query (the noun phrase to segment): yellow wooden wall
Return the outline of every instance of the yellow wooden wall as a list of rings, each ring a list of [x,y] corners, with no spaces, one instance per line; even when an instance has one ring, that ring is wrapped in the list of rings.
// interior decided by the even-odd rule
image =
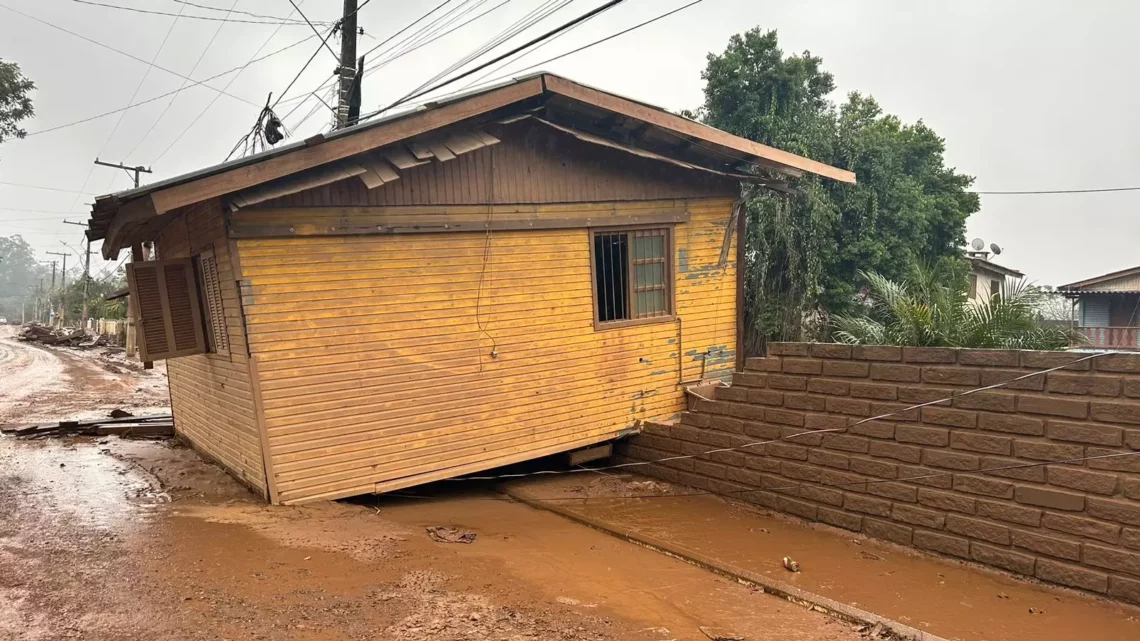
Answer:
[[[724,267],[718,265],[732,204],[731,198],[687,200],[692,222],[675,226],[677,311],[681,321],[594,331],[588,229],[464,233],[237,240],[243,273],[243,298],[251,350],[258,367],[270,453],[279,501],[290,503],[388,490],[571,449],[610,438],[641,420],[667,418],[683,409],[685,401],[679,380],[730,374],[735,358],[735,249]],[[616,203],[620,213],[653,210],[654,202]],[[613,202],[580,206],[612,212]]]
[[[224,466],[238,478],[267,497],[266,479],[249,365],[247,344],[232,256],[219,202],[214,200],[189,207],[162,232],[155,243],[161,259],[188,257],[212,246],[216,256],[230,346],[230,355],[212,354],[173,358],[167,364],[172,407],[177,432],[195,447]]]

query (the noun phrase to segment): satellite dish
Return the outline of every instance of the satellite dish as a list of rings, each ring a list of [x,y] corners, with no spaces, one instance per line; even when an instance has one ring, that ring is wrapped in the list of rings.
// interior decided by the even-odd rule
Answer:
[[[984,249],[985,245],[984,241],[980,238],[976,238],[972,240],[971,245],[972,248],[977,251],[980,251]]]
[[[1002,248],[994,243],[991,243],[990,248],[992,252],[995,256],[1001,254],[1002,252]]]

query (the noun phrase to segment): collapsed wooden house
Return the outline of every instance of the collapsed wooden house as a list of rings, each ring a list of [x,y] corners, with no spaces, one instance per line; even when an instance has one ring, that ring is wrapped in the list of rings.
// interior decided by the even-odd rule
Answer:
[[[134,255],[129,277],[143,360],[167,359],[173,413],[180,436],[274,503],[292,503],[392,490],[610,441],[636,430],[641,420],[665,418],[684,409],[684,385],[729,375],[738,353],[736,211],[742,181],[779,188],[786,176],[806,172],[853,183],[853,174],[716,130],[653,107],[547,74],[539,74],[96,200],[88,233],[109,260],[128,248]],[[154,241],[156,260],[142,260],[142,242]]]

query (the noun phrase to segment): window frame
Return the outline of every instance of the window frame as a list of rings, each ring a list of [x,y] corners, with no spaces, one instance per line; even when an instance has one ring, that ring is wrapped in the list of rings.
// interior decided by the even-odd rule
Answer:
[[[230,338],[226,321],[224,298],[221,293],[222,281],[218,266],[217,255],[212,244],[191,256],[202,322],[206,348],[205,354],[209,357],[214,357],[229,361],[232,360]],[[217,279],[217,297],[218,311],[222,325],[221,330],[225,332],[224,341],[224,347],[219,348],[217,336],[214,330],[212,311],[210,297],[205,289],[210,284],[206,282],[206,275],[202,267],[202,260],[205,256],[214,261],[214,268]]]
[[[676,260],[674,235],[676,224],[650,224],[648,225],[606,226],[589,227],[588,232],[590,264],[591,299],[594,331],[601,331],[657,323],[668,323],[676,321],[676,291],[675,272]],[[629,248],[626,282],[627,286],[626,295],[632,317],[636,299],[635,284],[635,261],[633,257],[634,238],[633,231],[663,231],[665,249],[664,276],[666,313],[661,315],[610,321],[601,321],[598,294],[598,263],[595,249],[597,236],[624,233],[628,234]]]

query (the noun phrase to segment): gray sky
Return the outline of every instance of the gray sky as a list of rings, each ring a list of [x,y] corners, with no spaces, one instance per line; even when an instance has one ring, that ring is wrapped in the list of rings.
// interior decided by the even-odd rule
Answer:
[[[932,2],[852,0],[707,0],[679,14],[544,67],[576,80],[676,110],[700,105],[705,54],[723,49],[729,36],[755,26],[777,29],[785,52],[811,50],[838,79],[837,101],[852,89],[875,96],[886,110],[908,121],[923,119],[946,139],[948,163],[976,177],[978,190],[1037,190],[1140,185],[1140,91],[1132,86],[1140,68],[1140,42],[1134,37],[1140,6],[1129,2]],[[62,251],[61,239],[78,250],[81,230],[61,220],[84,220],[92,196],[131,187],[124,172],[92,165],[93,158],[154,166],[144,183],[220,162],[252,124],[269,91],[277,97],[318,46],[316,38],[246,68],[226,91],[248,102],[221,95],[190,130],[186,129],[218,94],[200,85],[183,90],[156,124],[171,99],[163,97],[118,115],[0,145],[0,181],[45,186],[81,194],[0,185],[0,235],[22,234],[40,251]],[[1139,263],[1140,218],[1136,215],[1140,192],[1102,194],[982,197],[982,210],[969,221],[968,239],[978,236],[1007,249],[998,260],[1042,284],[1061,284]],[[184,10],[184,18],[141,14],[63,0],[0,0],[8,6],[198,81],[313,35],[306,25],[275,26],[189,19],[185,15],[225,16],[168,0],[99,0],[107,3],[173,13]],[[182,78],[0,8],[0,58],[17,62],[36,85],[36,118],[24,126],[30,133],[128,106],[180,88]],[[542,4],[544,0],[510,0],[482,18],[373,72],[365,81],[364,111],[392,102]],[[689,0],[630,0],[489,77],[508,74],[682,5]],[[374,0],[361,11],[362,52],[415,19],[442,0]],[[330,77],[335,61],[329,51],[321,51],[276,111],[283,115]],[[324,106],[297,127],[317,102],[311,97],[285,121],[301,137],[326,129],[330,118]],[[601,4],[603,0],[576,0],[523,34],[528,38]],[[237,0],[236,10],[297,19],[288,0]],[[333,21],[340,15],[341,0],[307,0],[299,6],[312,21]],[[485,0],[463,20],[497,6],[502,0]],[[199,4],[229,9],[234,0],[194,0]],[[232,73],[209,83],[220,89],[235,77]],[[234,13],[231,19],[257,19]]]

